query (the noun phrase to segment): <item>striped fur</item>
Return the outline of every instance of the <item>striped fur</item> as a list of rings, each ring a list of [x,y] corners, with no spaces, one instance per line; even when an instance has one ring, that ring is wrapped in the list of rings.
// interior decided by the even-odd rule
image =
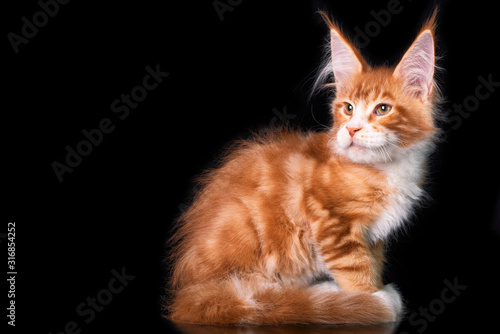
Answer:
[[[436,130],[433,107],[437,96],[434,86],[433,15],[397,67],[371,68],[362,58],[360,53],[330,20],[332,55],[339,57],[328,66],[336,78],[336,97],[332,102],[333,126],[328,132],[306,133],[286,130],[274,132],[236,143],[228,152],[219,167],[205,173],[200,179],[200,190],[190,208],[180,216],[171,244],[173,251],[170,258],[172,266],[171,280],[167,289],[172,298],[165,308],[167,318],[183,323],[210,324],[293,324],[381,323],[395,321],[402,312],[401,298],[392,285],[383,286],[384,242],[403,223],[423,194],[421,187],[425,176],[426,157],[432,148]],[[382,103],[391,107],[387,114],[379,115],[375,112]],[[352,114],[346,111],[346,105],[352,105]]]

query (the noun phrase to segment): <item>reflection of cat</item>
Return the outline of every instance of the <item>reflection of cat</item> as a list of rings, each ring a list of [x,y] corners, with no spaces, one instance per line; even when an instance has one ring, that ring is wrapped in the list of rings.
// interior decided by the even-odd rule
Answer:
[[[264,326],[251,326],[247,325],[231,326],[213,326],[205,325],[183,324],[177,323],[176,326],[182,333],[189,334],[347,334],[351,333],[362,334],[389,334],[394,333],[397,324],[361,325],[351,325],[353,324],[342,326],[337,325],[331,326],[305,326],[301,325],[275,326],[270,325]]]
[[[358,323],[375,323],[396,321],[402,310],[401,297],[391,285],[383,286],[384,240],[401,225],[421,197],[427,156],[432,149],[436,132],[434,109],[438,96],[434,82],[434,37],[435,13],[425,24],[418,36],[396,67],[371,67],[335,24],[323,14],[331,32],[330,59],[318,79],[322,81],[333,73],[335,97],[331,105],[334,120],[333,127],[328,132],[308,133],[277,131],[235,144],[229,151],[219,167],[204,174],[200,180],[201,187],[193,204],[181,216],[173,239],[172,274],[169,290],[173,300],[166,308],[169,318],[179,322],[207,324]]]

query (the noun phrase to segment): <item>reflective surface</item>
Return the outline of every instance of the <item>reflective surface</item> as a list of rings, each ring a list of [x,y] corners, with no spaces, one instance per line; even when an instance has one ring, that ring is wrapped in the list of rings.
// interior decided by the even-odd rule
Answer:
[[[350,325],[336,326],[206,326],[182,324],[175,324],[175,326],[181,333],[190,334],[276,334],[324,334],[328,333],[339,334],[357,333],[362,334],[394,334],[399,324],[371,326]]]

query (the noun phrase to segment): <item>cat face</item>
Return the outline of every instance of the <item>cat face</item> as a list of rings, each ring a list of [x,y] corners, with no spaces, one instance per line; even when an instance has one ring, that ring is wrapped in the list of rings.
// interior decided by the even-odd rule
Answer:
[[[392,75],[392,69],[380,68],[371,70],[360,74],[350,80],[349,84],[338,90],[337,96],[332,105],[334,120],[335,151],[355,162],[362,163],[376,163],[393,161],[403,154],[415,144],[429,139],[436,131],[433,120],[432,104],[418,97],[407,94],[401,88],[403,84],[400,80]]]
[[[429,142],[436,132],[433,117],[433,104],[435,93],[433,77],[435,65],[433,27],[425,27],[405,54],[397,66],[393,68],[385,67],[372,68],[365,61],[358,50],[343,36],[335,25],[331,24],[331,59],[325,69],[334,73],[336,96],[332,104],[334,123],[332,130],[331,148],[337,153],[357,163],[384,163],[396,160],[416,144]]]

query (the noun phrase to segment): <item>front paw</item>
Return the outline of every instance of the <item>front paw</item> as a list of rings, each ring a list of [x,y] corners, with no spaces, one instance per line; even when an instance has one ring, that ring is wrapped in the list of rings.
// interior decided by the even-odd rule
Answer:
[[[399,292],[395,288],[393,284],[387,284],[383,289],[378,291],[373,294],[382,300],[382,302],[390,308],[392,312],[391,318],[388,320],[391,322],[395,322],[399,321],[402,315],[403,311],[403,305],[401,296]]]

